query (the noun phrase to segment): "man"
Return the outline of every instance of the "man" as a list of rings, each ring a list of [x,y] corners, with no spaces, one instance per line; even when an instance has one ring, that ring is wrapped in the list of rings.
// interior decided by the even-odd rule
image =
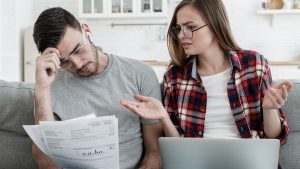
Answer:
[[[77,19],[69,12],[61,8],[51,8],[42,12],[35,23],[33,37],[39,51],[42,54],[36,58],[35,113],[35,118],[37,125],[39,121],[66,120],[94,112],[97,116],[114,115],[118,118],[119,134],[120,164],[120,169],[129,169],[136,168],[145,169],[160,168],[160,158],[157,140],[163,133],[162,127],[158,121],[141,119],[119,104],[120,100],[124,98],[132,99],[133,94],[142,94],[160,99],[160,90],[157,78],[153,70],[147,65],[136,60],[124,58],[112,55],[108,55],[97,50],[92,40],[90,27],[86,24],[80,25]],[[54,169],[58,168],[57,163],[44,154],[33,144],[33,155],[40,169],[49,168]],[[143,150],[145,158],[141,159]]]

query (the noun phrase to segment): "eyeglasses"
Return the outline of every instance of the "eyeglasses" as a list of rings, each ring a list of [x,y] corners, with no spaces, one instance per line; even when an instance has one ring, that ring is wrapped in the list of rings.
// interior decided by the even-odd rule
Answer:
[[[60,60],[60,67],[63,69],[67,70],[71,68],[73,63],[74,59],[82,59],[86,54],[87,50],[84,50],[84,49],[88,43],[86,41],[85,34],[83,30],[83,42],[80,43],[78,48],[73,52],[71,53],[69,57],[65,58]],[[95,53],[95,57],[98,57],[96,56],[97,54],[97,50],[95,45],[91,42],[90,43],[93,47],[92,51],[93,50],[95,50],[96,54]]]
[[[206,24],[198,28],[194,29],[192,28],[194,27],[184,25],[184,27],[183,25],[181,29],[181,26],[175,26],[171,27],[171,29],[172,35],[174,39],[178,40],[178,37],[182,29],[184,37],[190,39],[193,37],[193,32],[194,32],[201,29],[206,26],[208,25]]]

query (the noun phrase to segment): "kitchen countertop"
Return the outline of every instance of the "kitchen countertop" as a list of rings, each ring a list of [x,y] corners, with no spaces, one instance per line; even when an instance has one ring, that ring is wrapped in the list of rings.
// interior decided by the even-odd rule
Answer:
[[[295,66],[300,66],[300,60],[291,60],[289,61],[268,61],[269,65],[275,65],[290,66],[297,65]],[[169,62],[170,61],[165,61],[149,60],[143,60],[144,62],[153,66],[168,66]]]
[[[300,60],[292,60],[288,61],[269,61],[267,62],[271,65],[295,65],[299,66],[300,64]]]

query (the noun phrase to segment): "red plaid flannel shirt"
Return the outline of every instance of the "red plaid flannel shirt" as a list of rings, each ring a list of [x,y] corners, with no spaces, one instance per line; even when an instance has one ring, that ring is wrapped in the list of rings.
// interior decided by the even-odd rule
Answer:
[[[258,53],[254,51],[241,50],[236,52],[232,51],[228,51],[232,65],[232,70],[231,77],[227,85],[227,91],[231,109],[238,130],[242,138],[249,138],[258,136],[261,138],[266,138],[263,129],[263,114],[262,103],[264,95],[264,91],[271,85],[272,81],[270,70],[266,59]],[[177,128],[180,134],[185,137],[203,137],[207,98],[207,94],[200,78],[198,79],[192,76],[192,72],[195,57],[190,57],[184,66],[171,66],[165,74],[164,77],[164,105],[170,116],[172,121]],[[279,112],[282,129],[279,139],[282,145],[286,141],[289,129],[286,121],[284,112],[279,108]]]

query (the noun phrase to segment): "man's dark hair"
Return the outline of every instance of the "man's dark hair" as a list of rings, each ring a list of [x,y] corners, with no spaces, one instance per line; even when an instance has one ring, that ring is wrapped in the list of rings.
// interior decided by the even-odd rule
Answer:
[[[79,30],[81,33],[81,26],[78,20],[69,12],[62,8],[58,7],[53,7],[55,8],[50,8],[43,11],[39,16],[36,21],[34,25],[33,31],[33,35],[34,41],[38,49],[38,51],[42,53],[43,51],[49,47],[57,47],[61,39],[64,35],[67,27],[70,27]]]

